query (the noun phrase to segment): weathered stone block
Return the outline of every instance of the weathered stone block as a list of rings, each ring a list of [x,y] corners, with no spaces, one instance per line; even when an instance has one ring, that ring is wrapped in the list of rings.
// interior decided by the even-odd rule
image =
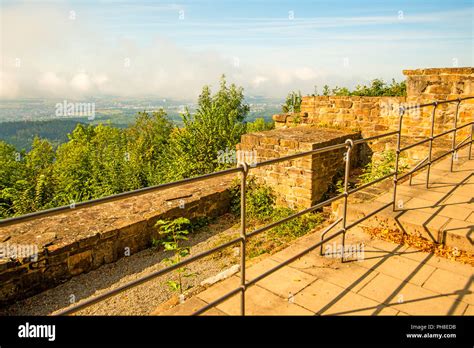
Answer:
[[[76,275],[90,270],[92,262],[92,255],[91,250],[87,250],[82,252],[74,254],[69,256],[68,261],[68,268],[71,275]]]
[[[274,116],[272,117],[275,122],[286,122],[287,116],[289,115],[285,114],[274,114],[276,115],[272,115]]]

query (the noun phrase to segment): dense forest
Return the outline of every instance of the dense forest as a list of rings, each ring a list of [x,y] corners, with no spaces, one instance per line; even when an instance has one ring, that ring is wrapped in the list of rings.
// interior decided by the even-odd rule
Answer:
[[[68,134],[72,132],[78,123],[83,123],[81,119],[70,119],[66,120],[58,119],[51,119],[53,120],[35,121],[19,121],[1,122],[0,138],[12,145],[19,150],[30,150],[34,139],[36,137],[47,139],[55,146],[68,141]]]

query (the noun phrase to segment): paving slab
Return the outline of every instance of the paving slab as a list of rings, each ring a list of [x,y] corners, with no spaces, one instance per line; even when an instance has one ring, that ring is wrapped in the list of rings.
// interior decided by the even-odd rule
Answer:
[[[474,224],[470,222],[456,219],[450,219],[450,221],[446,224],[442,230],[443,239],[446,244],[471,253],[474,253]]]
[[[185,305],[177,306],[173,307],[166,311],[161,313],[156,313],[163,316],[186,316],[193,315],[197,311],[207,305],[207,303],[197,297],[193,297],[184,302]],[[222,316],[226,315],[225,313],[216,308],[212,308],[202,314],[205,316]]]
[[[456,274],[468,277],[472,276],[474,273],[474,267],[468,264],[465,264],[445,258],[421,251],[412,247],[404,246],[398,255],[402,257],[417,261],[418,262],[425,263],[438,269],[442,269]]]
[[[403,281],[422,286],[436,269],[433,266],[398,256],[391,256],[372,268],[380,273],[386,274]]]
[[[384,274],[379,274],[357,293],[361,295],[411,315],[462,315],[468,305],[466,302],[458,301],[454,298],[447,296],[449,294],[442,294],[408,283],[402,282],[398,279]]]
[[[473,283],[474,276],[472,275],[469,277],[457,274],[441,269],[436,269],[423,285],[423,288],[439,293],[446,294],[453,294],[453,296],[457,296],[459,300],[474,305],[474,281]]]
[[[287,298],[297,293],[315,280],[314,276],[296,269],[286,266],[282,267],[282,268],[266,277],[258,282],[258,285],[284,298]],[[259,273],[255,275],[259,275]]]
[[[257,285],[249,288],[246,292],[246,315],[253,315],[313,315],[315,313],[292,302],[288,299],[282,298],[267,290]],[[240,315],[240,295],[236,295],[217,306],[218,309],[229,315]]]
[[[306,288],[296,295],[294,301],[304,307],[314,312],[319,315],[374,315],[379,314],[392,315],[396,315],[398,311],[387,307],[377,302],[330,283],[323,280],[318,280]]]

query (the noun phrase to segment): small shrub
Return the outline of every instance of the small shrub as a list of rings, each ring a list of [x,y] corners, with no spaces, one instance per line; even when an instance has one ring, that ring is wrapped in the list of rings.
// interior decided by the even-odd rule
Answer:
[[[164,237],[158,241],[153,240],[153,245],[160,245],[164,247],[164,250],[173,252],[173,257],[163,260],[171,265],[179,263],[181,259],[189,255],[190,251],[190,247],[184,247],[180,246],[180,242],[188,239],[189,230],[192,226],[190,220],[181,217],[171,221],[165,220],[158,220],[155,225],[159,230],[159,234]],[[167,283],[171,291],[175,291],[181,293],[183,293],[182,278],[192,276],[192,274],[188,273],[188,268],[184,267],[176,270],[177,277],[176,280],[169,280]]]
[[[294,92],[290,92],[286,98],[285,104],[282,107],[282,112],[286,113],[291,112],[300,112],[301,110],[302,96],[300,91],[296,92],[292,91]]]
[[[286,222],[274,228],[272,232],[272,235],[282,239],[285,241],[300,237],[311,231],[313,229],[318,225],[324,221],[324,216],[320,213],[308,213],[299,217]],[[274,214],[272,216],[272,221],[277,221],[296,213],[294,209],[286,208],[279,207],[274,210]]]
[[[252,177],[247,181],[246,202],[246,210],[248,218],[262,219],[266,219],[271,216],[276,198],[271,188],[265,185],[258,183],[254,177]],[[240,212],[240,203],[241,199],[240,194],[240,184],[236,183],[231,189],[231,212],[238,215]]]
[[[264,118],[256,118],[255,121],[246,123],[246,133],[265,131],[269,130],[274,129],[274,122],[272,121],[267,122]]]
[[[382,159],[380,160],[373,161],[367,164],[359,178],[359,184],[364,184],[378,179],[395,171],[395,167],[396,155],[395,151],[391,150],[385,150],[382,154]],[[408,167],[402,157],[399,161],[399,171],[402,172],[408,168]]]
[[[258,256],[294,239],[302,236],[309,232],[322,222],[324,221],[324,216],[320,213],[308,213],[304,215],[291,220],[277,226],[260,236],[250,241],[248,254],[250,258]],[[265,185],[257,183],[254,177],[248,181],[246,198],[247,200],[246,210],[249,224],[259,225],[273,223],[296,213],[296,210],[285,207],[279,207],[275,205],[275,196],[271,188]],[[232,198],[231,209],[234,214],[240,214],[240,186],[236,183],[232,190]]]

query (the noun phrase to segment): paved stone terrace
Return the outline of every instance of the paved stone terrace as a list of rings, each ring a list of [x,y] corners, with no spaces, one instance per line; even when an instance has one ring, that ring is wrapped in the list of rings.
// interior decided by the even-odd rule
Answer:
[[[419,235],[431,241],[445,244],[474,254],[474,160],[467,160],[468,148],[466,147],[460,151],[458,160],[455,164],[453,172],[450,171],[450,156],[433,165],[430,176],[430,184],[427,190],[426,185],[426,170],[413,177],[412,186],[406,181],[398,185],[396,201],[400,211],[393,212],[391,206],[363,224],[370,227],[385,226],[392,229],[402,230],[409,234]],[[376,196],[368,203],[365,199],[363,204],[351,205],[349,209],[349,222],[354,221],[389,202],[393,199],[393,191],[391,188],[389,192]]]
[[[474,267],[456,262],[408,247],[371,238],[358,226],[348,232],[346,246],[359,246],[363,243],[363,259],[341,263],[340,259],[319,255],[319,250],[313,251],[262,280],[247,290],[246,301],[246,314],[251,315],[474,315]],[[474,217],[473,193],[474,189],[474,160],[467,161],[465,149],[452,174],[449,170],[449,157],[432,167],[430,189],[424,187],[425,173],[414,177],[412,187],[405,183],[400,185],[396,200],[403,200],[403,211],[395,214],[389,208],[381,214],[395,215],[397,222],[394,226],[401,226],[409,232],[444,240],[469,250],[472,246],[472,236]],[[152,312],[161,315],[189,315],[240,285],[240,278],[236,275],[210,287],[179,305],[160,313]],[[320,233],[316,232],[300,239],[290,247],[246,269],[248,281],[269,269],[297,254],[320,240]],[[208,315],[240,315],[240,294],[204,313]],[[360,205],[361,209],[350,216],[353,220],[391,200],[391,192],[378,196],[372,203]],[[336,251],[341,239],[337,237],[326,245]],[[380,220],[374,220],[375,225],[380,224]]]
[[[429,254],[406,246],[402,246],[379,240],[371,240],[369,236],[360,229],[354,228],[347,236],[345,245],[359,245],[364,242],[364,259],[341,263],[339,258],[319,255],[319,250],[312,251],[298,260],[282,268],[248,289],[246,296],[246,314],[251,315],[474,315],[473,267]],[[188,315],[240,285],[240,278],[236,275],[210,287],[181,304],[161,313],[151,313],[163,315]],[[295,244],[246,269],[249,280],[319,241],[319,232],[300,238]],[[240,315],[240,295],[236,295],[204,314],[211,315]],[[334,242],[340,243],[340,238],[336,238]],[[332,241],[327,244],[333,246]]]

